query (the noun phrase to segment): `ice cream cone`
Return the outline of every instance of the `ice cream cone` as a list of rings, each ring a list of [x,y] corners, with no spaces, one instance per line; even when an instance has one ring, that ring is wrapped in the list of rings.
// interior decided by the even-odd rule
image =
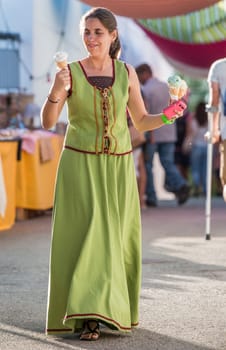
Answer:
[[[179,95],[180,87],[169,86],[169,93],[172,100],[177,100],[179,99]]]
[[[180,99],[186,95],[188,87],[187,88],[187,84],[186,81],[182,80],[180,86],[179,92],[178,94],[178,98]]]
[[[58,69],[60,70],[66,68],[67,68],[67,62],[68,54],[66,52],[62,51],[58,51],[54,56],[54,59]],[[66,85],[68,86],[65,86],[65,90],[68,91],[70,89],[70,85]]]
[[[67,66],[67,61],[59,61],[57,62],[56,63],[58,68],[61,69],[68,67]]]
[[[172,100],[178,100],[179,98],[179,93],[180,89],[181,79],[178,75],[172,75],[174,76],[170,76],[168,79],[169,93]]]
[[[67,53],[63,51],[60,51],[56,53],[54,57],[55,63],[56,61],[57,68],[62,69],[67,67],[67,61],[68,55]]]

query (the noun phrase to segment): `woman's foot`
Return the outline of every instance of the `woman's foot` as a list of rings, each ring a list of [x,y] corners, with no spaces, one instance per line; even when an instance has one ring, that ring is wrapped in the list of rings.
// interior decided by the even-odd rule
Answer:
[[[80,340],[86,340],[90,341],[97,340],[99,339],[100,333],[99,325],[98,321],[94,320],[85,320],[83,324],[83,329],[80,336]]]

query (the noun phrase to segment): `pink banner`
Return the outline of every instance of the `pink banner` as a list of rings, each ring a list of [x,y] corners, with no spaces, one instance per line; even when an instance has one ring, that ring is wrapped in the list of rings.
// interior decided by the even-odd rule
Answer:
[[[137,23],[144,31],[156,45],[161,51],[165,55],[172,59],[187,65],[192,66],[197,68],[208,69],[215,60],[226,56],[226,40],[219,41],[211,43],[186,43],[162,37],[157,34],[150,31],[139,23]]]

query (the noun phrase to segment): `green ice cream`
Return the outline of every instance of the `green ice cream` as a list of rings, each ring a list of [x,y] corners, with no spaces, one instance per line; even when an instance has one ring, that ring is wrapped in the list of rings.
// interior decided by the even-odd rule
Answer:
[[[169,86],[180,87],[181,81],[182,79],[177,75],[173,75],[172,77],[171,75],[168,79],[168,84],[171,85]]]
[[[169,93],[172,100],[178,100],[178,96],[180,88],[180,86],[182,79],[177,75],[172,75],[174,76],[170,76],[168,79]]]

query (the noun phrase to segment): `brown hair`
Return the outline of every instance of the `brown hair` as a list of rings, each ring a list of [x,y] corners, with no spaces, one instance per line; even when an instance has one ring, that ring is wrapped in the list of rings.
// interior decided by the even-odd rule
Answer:
[[[206,109],[206,104],[202,101],[197,104],[196,109],[194,115],[194,116],[197,121],[199,125],[199,126],[203,126],[207,125],[208,121],[208,115]]]
[[[109,10],[105,8],[101,7],[95,7],[97,8],[93,8],[84,14],[81,20],[80,25],[81,30],[85,27],[85,23],[87,19],[92,18],[97,18],[107,30],[111,33],[115,30],[117,31],[117,22],[115,17],[113,13]],[[111,44],[109,52],[110,57],[114,59],[119,57],[121,49],[121,46],[120,41],[118,35],[117,36],[117,37],[113,43]]]
[[[136,67],[136,73],[138,74],[142,74],[146,72],[150,74],[152,77],[152,70],[150,66],[146,63],[143,63]]]

